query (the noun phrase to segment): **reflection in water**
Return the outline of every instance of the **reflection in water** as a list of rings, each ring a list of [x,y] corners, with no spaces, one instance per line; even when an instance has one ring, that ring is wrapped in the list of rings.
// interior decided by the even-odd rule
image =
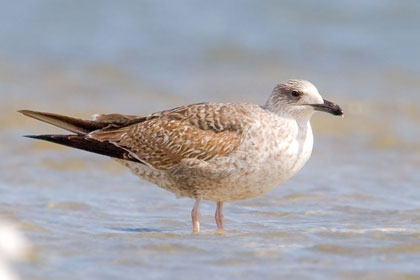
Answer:
[[[117,231],[130,232],[162,232],[162,230],[154,228],[124,228],[112,227],[109,229]]]

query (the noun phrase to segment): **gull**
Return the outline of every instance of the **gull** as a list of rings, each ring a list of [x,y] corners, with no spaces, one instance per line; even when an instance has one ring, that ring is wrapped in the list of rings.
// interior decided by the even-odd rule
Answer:
[[[256,197],[285,182],[299,171],[310,158],[313,145],[313,136],[310,120],[315,111],[321,111],[340,116],[344,113],[339,106],[322,98],[315,86],[310,81],[291,79],[274,87],[273,91],[263,106],[245,103],[197,103],[155,113],[145,116],[139,116],[116,114],[96,114],[93,120],[83,120],[56,114],[24,110],[18,111],[25,115],[51,124],[73,133],[64,135],[29,135],[25,137],[44,140],[111,157],[130,169],[134,174],[173,193],[178,197],[188,197],[195,200],[191,214],[194,233],[200,232],[200,204],[202,199],[217,202],[215,217],[218,231],[224,232],[223,203]]]

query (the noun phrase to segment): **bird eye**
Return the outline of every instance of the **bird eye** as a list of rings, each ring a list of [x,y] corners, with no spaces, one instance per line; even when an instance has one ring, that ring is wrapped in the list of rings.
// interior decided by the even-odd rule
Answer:
[[[298,91],[294,90],[291,92],[291,95],[294,97],[299,97],[301,95]]]

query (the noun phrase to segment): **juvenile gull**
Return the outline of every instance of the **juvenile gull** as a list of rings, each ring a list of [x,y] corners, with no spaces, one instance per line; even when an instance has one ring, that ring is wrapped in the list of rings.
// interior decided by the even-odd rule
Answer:
[[[19,111],[25,115],[60,127],[74,133],[69,135],[40,135],[27,137],[44,140],[112,157],[127,167],[136,175],[180,196],[196,199],[191,213],[194,232],[199,232],[200,203],[202,199],[218,202],[215,215],[218,230],[223,230],[223,203],[255,197],[264,193],[286,181],[302,168],[312,154],[313,138],[310,119],[315,111],[322,111],[341,116],[343,112],[339,106],[322,98],[313,84],[304,80],[289,80],[274,87],[271,95],[263,106],[243,103],[231,104],[198,103],[159,112],[146,116],[132,116],[116,114],[95,115],[93,120],[83,120],[55,114],[25,110]]]

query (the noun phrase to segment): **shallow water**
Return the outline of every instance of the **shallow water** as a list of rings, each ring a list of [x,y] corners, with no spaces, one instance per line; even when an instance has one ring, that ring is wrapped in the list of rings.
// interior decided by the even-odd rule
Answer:
[[[38,257],[33,261],[17,264],[16,268],[24,279],[224,279],[228,278],[255,279],[420,279],[420,127],[419,36],[413,36],[420,23],[420,7],[416,1],[353,1],[351,5],[332,1],[317,1],[318,9],[309,1],[246,1],[239,7],[228,1],[218,1],[215,6],[191,1],[162,5],[147,2],[119,4],[91,1],[83,4],[83,12],[77,4],[57,5],[55,1],[27,1],[20,5],[8,3],[0,12],[0,38],[6,38],[0,48],[0,219],[15,222],[35,247]],[[115,112],[144,114],[188,103],[203,101],[225,102],[236,101],[263,103],[274,84],[290,77],[302,77],[314,82],[323,96],[342,105],[346,115],[344,119],[318,113],[313,119],[315,142],[313,154],[305,168],[287,183],[258,198],[225,204],[227,234],[215,234],[214,203],[204,202],[202,206],[202,234],[191,235],[190,212],[193,202],[189,199],[176,199],[174,195],[138,179],[116,163],[103,157],[23,138],[24,134],[59,133],[63,131],[19,115],[14,111],[24,108],[63,113],[86,118],[96,112]]]
[[[267,194],[255,199],[227,204],[225,210],[227,234],[216,235],[213,217],[214,203],[205,202],[202,207],[202,234],[191,235],[190,217],[191,199],[177,199],[171,194],[152,185],[142,183],[119,166],[103,158],[64,149],[44,149],[23,140],[18,143],[12,160],[1,162],[1,215],[17,223],[37,248],[38,260],[31,264],[23,264],[19,267],[24,279],[109,279],[114,278],[137,279],[141,274],[153,279],[175,275],[177,279],[194,279],[197,273],[202,273],[202,277],[231,278],[279,277],[323,279],[327,276],[345,279],[362,277],[406,279],[408,275],[419,276],[418,263],[420,256],[420,217],[417,169],[419,165],[418,156],[410,155],[403,156],[385,152],[355,155],[345,153],[327,137],[318,137],[320,142],[331,142],[330,146],[318,145],[311,161],[296,178]],[[402,163],[389,169],[395,158],[404,159]]]

